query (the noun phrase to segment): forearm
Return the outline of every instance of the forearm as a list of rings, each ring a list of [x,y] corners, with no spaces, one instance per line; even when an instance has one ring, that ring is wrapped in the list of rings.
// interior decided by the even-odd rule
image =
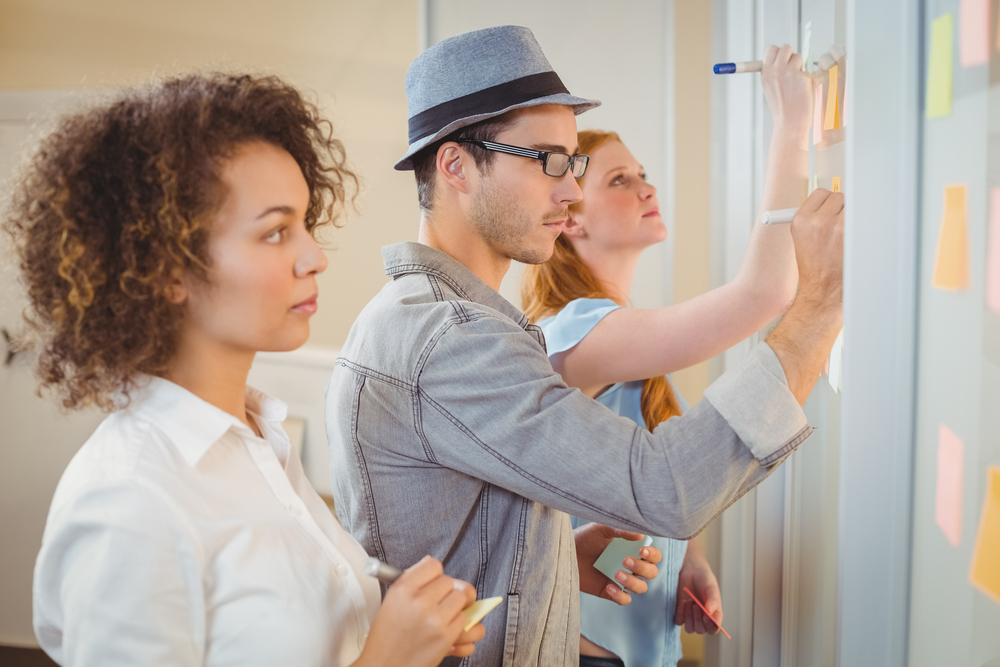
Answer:
[[[790,390],[798,402],[803,405],[820,375],[830,351],[842,327],[842,308],[838,299],[819,299],[800,294],[777,327],[766,339],[782,366]]]
[[[809,156],[808,149],[808,135],[802,136],[800,132],[776,126],[771,143],[760,206],[754,220],[746,253],[735,282],[754,294],[773,317],[785,311],[794,296],[798,277],[793,243],[789,225],[761,225],[760,216],[764,211],[799,207],[807,197]]]

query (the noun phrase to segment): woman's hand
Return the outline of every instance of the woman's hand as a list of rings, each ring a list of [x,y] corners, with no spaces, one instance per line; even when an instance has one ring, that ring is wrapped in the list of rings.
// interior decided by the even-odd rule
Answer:
[[[615,575],[625,591],[593,566],[604,550],[615,537],[634,541],[644,538],[642,534],[620,530],[594,523],[588,523],[574,530],[580,581],[580,591],[609,600],[623,606],[630,604],[631,598],[627,590],[638,594],[645,593],[648,588],[645,580],[656,578],[658,571],[656,564],[660,562],[662,555],[659,550],[651,546],[643,548],[640,552],[641,560],[637,561],[631,558],[624,559],[622,565],[632,571],[633,575],[621,569]]]
[[[803,70],[803,60],[799,54],[795,54],[788,44],[779,48],[773,45],[768,48],[764,57],[761,78],[764,95],[773,118],[775,133],[788,135],[795,140],[806,141],[808,137],[813,101],[813,80]]]
[[[674,619],[675,625],[683,625],[688,633],[717,635],[723,617],[721,595],[717,580],[697,543],[691,540],[679,575],[677,601]],[[693,592],[711,613],[710,619],[684,590],[685,586]]]
[[[395,665],[411,667],[431,667],[437,665],[448,655],[468,656],[474,651],[473,643],[484,637],[485,629],[479,623],[467,632],[462,630],[466,620],[462,610],[476,600],[476,591],[470,584],[444,575],[441,562],[427,556],[407,570],[390,588],[376,617],[359,660],[354,663],[354,667],[373,667],[377,665]]]

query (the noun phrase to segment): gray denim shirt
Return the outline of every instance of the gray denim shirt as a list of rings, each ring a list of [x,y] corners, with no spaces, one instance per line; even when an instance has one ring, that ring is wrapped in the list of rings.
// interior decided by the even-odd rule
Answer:
[[[513,306],[452,257],[419,243],[403,243],[383,248],[386,273],[394,279],[367,305],[351,329],[327,391],[327,423],[337,515],[370,555],[406,568],[428,553],[444,562],[445,573],[475,584],[480,598],[503,595],[505,601],[483,620],[487,633],[465,665],[578,665],[579,631],[578,569],[568,513],[619,528],[681,539],[690,538],[744,493],[760,482],[812,432],[788,387],[779,362],[767,344],[760,344],[744,363],[718,380],[689,412],[647,431],[566,385],[550,365],[541,331]]]

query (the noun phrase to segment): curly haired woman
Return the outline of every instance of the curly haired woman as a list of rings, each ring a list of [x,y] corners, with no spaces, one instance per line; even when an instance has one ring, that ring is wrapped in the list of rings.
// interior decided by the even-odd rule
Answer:
[[[480,624],[463,634],[463,609],[476,597],[472,586],[443,575],[440,563],[427,557],[409,569],[381,602],[379,585],[359,570],[367,554],[340,526],[308,482],[281,426],[287,407],[245,384],[256,351],[291,350],[305,343],[317,304],[316,276],[328,262],[313,237],[319,227],[335,222],[356,181],[328,125],[294,88],[273,77],[203,74],[117,92],[113,99],[62,118],[24,170],[6,217],[29,293],[31,323],[41,342],[39,365],[42,388],[57,394],[68,409],[95,404],[112,411],[67,467],[52,503],[34,578],[34,625],[40,644],[63,665],[436,665],[447,655],[468,655],[485,632]]]

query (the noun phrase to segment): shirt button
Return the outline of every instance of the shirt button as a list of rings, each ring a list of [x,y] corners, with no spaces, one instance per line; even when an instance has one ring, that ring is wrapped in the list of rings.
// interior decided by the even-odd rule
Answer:
[[[288,510],[291,515],[295,517],[301,517],[304,512],[301,506],[293,503],[288,505]]]
[[[345,578],[349,575],[349,570],[348,566],[342,563],[338,563],[335,568],[336,573],[341,577]]]
[[[359,643],[361,648],[363,648],[364,647],[366,643],[368,638],[368,634],[366,633],[359,638]]]

